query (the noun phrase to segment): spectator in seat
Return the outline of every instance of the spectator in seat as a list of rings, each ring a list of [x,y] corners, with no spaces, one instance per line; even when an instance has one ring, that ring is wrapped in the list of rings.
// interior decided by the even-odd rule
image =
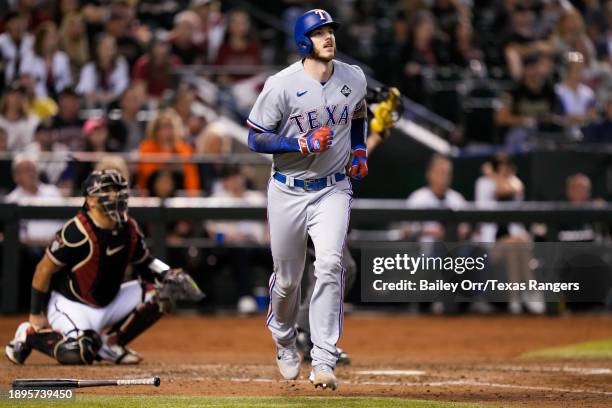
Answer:
[[[84,121],[80,116],[80,99],[74,88],[70,87],[63,90],[58,97],[58,105],[59,107],[57,115],[52,118],[51,123],[52,127],[57,130],[57,141],[62,144],[67,146],[72,151],[84,151],[86,141],[82,131]]]
[[[31,34],[27,33],[27,19],[22,15],[16,12],[10,12],[4,17],[6,31],[0,35],[0,67],[4,74],[3,78],[5,86],[11,84],[18,76],[25,58],[29,57],[32,52],[34,40]]]
[[[57,131],[48,124],[43,122],[37,128],[34,137],[34,142],[25,147],[25,151],[36,161],[39,172],[39,177],[43,182],[57,186],[64,185],[68,188],[64,190],[69,194],[72,185],[66,178],[71,174],[67,174],[68,166],[68,150],[67,146],[57,142]]]
[[[177,90],[172,107],[179,116],[185,127],[186,132],[185,139],[186,143],[195,148],[196,140],[206,125],[206,122],[201,113],[197,113],[197,109],[194,109],[197,103],[195,90],[191,87],[187,85],[180,85]]]
[[[110,146],[110,138],[106,120],[101,117],[92,117],[87,120],[84,125],[82,131],[85,137],[85,145],[84,152],[89,154],[80,156],[76,155],[77,159],[81,159],[75,165],[75,188],[78,190],[86,178],[94,169],[97,162],[108,153],[114,151]]]
[[[477,47],[474,40],[473,35],[474,34],[472,25],[469,19],[459,19],[452,27],[450,38],[451,49],[450,54],[449,64],[462,68],[470,68],[470,63],[473,61],[478,61],[483,62],[484,56],[482,50]]]
[[[403,11],[397,11],[392,18],[391,25],[388,30],[378,30],[375,47],[375,57],[372,65],[376,72],[375,77],[389,77],[389,83],[399,83],[398,71],[392,68],[400,65],[400,57],[403,50],[407,45],[411,28],[410,28],[408,19],[406,15]]]
[[[21,153],[15,156],[12,165],[12,172],[16,187],[7,197],[7,201],[22,204],[27,204],[30,199],[62,198],[62,194],[56,186],[40,182],[38,169],[36,159],[25,153]],[[46,220],[24,220],[21,225],[20,232],[20,241],[24,244],[45,246],[53,237],[58,230],[62,227],[62,223]]]
[[[548,74],[545,59],[538,54],[527,56],[523,63],[523,77],[510,91],[502,95],[500,104],[497,109],[495,118],[497,125],[507,129],[505,136],[506,145],[515,146],[522,146],[527,142],[529,137],[536,130],[547,132],[559,131],[558,125],[560,121],[560,103],[553,87],[548,80]]]
[[[180,61],[182,65],[187,65],[202,64],[206,62],[205,55],[202,49],[197,46],[194,41],[194,37],[200,25],[200,20],[198,15],[192,11],[187,10],[177,14],[174,19],[174,27],[171,34],[171,51]]]
[[[134,16],[135,12],[127,1],[119,1],[113,3],[110,8],[109,13],[104,25],[104,31],[115,38],[117,45],[118,54],[125,58],[131,68],[135,62],[143,53],[143,49],[140,43],[132,31],[132,26],[135,26]]]
[[[403,91],[408,97],[420,103],[425,103],[426,87],[425,80],[432,75],[430,71],[436,68],[443,59],[441,55],[443,47],[436,37],[436,26],[434,17],[428,10],[420,10],[412,17],[410,26],[411,31],[408,43],[401,53],[401,79]]]
[[[603,16],[600,16],[603,21],[598,27],[601,26],[601,32],[595,44],[598,58],[601,62],[605,63],[608,67],[612,66],[612,2],[608,1],[602,8]]]
[[[499,154],[490,161],[484,164],[482,168],[483,175],[477,179],[475,189],[475,200],[477,203],[488,204],[496,202],[518,202],[523,201],[524,195],[524,186],[522,182],[516,175],[516,168],[508,156],[503,154]],[[490,223],[486,223],[479,227],[479,239],[483,242],[494,242],[498,239],[503,239],[514,242],[530,242],[530,237],[524,226],[518,223],[514,223],[498,225]]]
[[[544,39],[537,29],[538,25],[537,14],[528,4],[517,2],[510,13],[510,22],[503,40],[503,48],[507,67],[512,78],[518,80],[524,76],[524,61],[527,56],[535,54],[549,54],[553,53],[550,43]]]
[[[434,0],[431,10],[440,28],[446,35],[451,36],[457,22],[470,17],[470,13],[463,2],[455,0]]]
[[[196,141],[196,152],[200,155],[219,155],[231,153],[232,149],[231,139],[227,135],[228,130],[225,125],[219,122],[212,122],[205,127]],[[222,163],[208,163],[198,163],[201,185],[204,195],[209,195],[218,190],[219,186],[219,181],[224,171],[224,167]]]
[[[571,7],[564,10],[550,39],[550,41],[556,54],[561,57],[572,51],[580,52],[584,58],[584,63],[587,68],[591,68],[596,61],[596,51],[594,46],[587,34],[582,16],[575,8]]]
[[[462,195],[451,188],[453,173],[453,164],[448,157],[435,153],[430,160],[425,174],[427,185],[411,193],[406,202],[407,206],[414,209],[434,209],[438,208],[461,209],[466,205],[466,201]],[[465,223],[458,224],[457,237],[449,237],[444,223],[432,221],[410,223],[404,230],[406,237],[411,238],[423,243],[431,243],[422,247],[431,256],[471,256],[473,249],[469,246],[462,246],[455,248],[450,254],[445,246],[438,244],[447,241],[464,241],[469,237],[470,229],[469,225]],[[444,302],[438,301],[431,303],[431,311],[436,314],[458,310],[458,305],[448,299]],[[469,305],[471,311],[484,314],[491,312],[491,306],[487,303],[477,299]],[[447,279],[455,279],[451,274]]]
[[[165,34],[158,34],[153,40],[149,47],[149,51],[138,59],[133,67],[132,76],[134,81],[144,84],[146,88],[148,98],[159,100],[167,89],[171,89],[174,84],[172,76],[173,70],[180,65],[180,59],[170,53],[170,44]]]
[[[112,110],[109,114],[109,120],[108,124],[110,136],[110,142],[112,150],[129,152],[136,151],[144,138],[144,124],[139,120],[138,115],[145,104],[146,98],[143,84],[136,83],[127,88],[123,94],[119,102],[119,109]]]
[[[50,20],[50,16],[45,8],[40,5],[38,1],[32,0],[18,0],[10,2],[14,4],[14,10],[25,18],[27,23],[27,31],[33,32],[43,23]]]
[[[54,2],[55,4],[52,10],[52,20],[57,24],[55,25],[60,26],[64,18],[69,14],[78,12],[80,7],[80,0],[61,0]]]
[[[220,46],[223,41],[225,30],[225,16],[220,12],[221,6],[220,2],[215,0],[191,0],[190,5],[190,9],[200,16],[200,28],[196,31],[194,41],[205,53],[207,61],[215,61]]]
[[[187,123],[192,115],[192,106],[196,101],[196,97],[194,89],[190,86],[186,84],[179,85],[173,98],[171,106],[180,118],[183,124]]]
[[[150,177],[157,170],[163,168],[182,175],[184,182],[184,189],[191,194],[197,194],[200,190],[200,183],[196,164],[189,162],[193,152],[192,148],[184,142],[184,128],[179,117],[173,109],[165,109],[158,114],[156,118],[149,123],[146,133],[146,138],[141,144],[139,150],[141,160],[138,166],[137,184],[141,191],[145,191]],[[169,158],[175,163],[160,163],[159,159]],[[154,156],[155,161],[147,161],[147,156]],[[179,157],[185,162],[180,164],[176,162]]]
[[[153,197],[157,197],[163,200],[168,198],[175,197],[182,188],[184,183],[183,181],[182,174],[165,169],[159,169],[152,173],[148,180],[147,187],[147,195]]]
[[[592,89],[583,82],[583,75],[585,64],[584,58],[582,54],[578,52],[569,52],[565,57],[565,65],[563,73],[563,81],[557,84],[555,90],[560,100],[564,121],[569,125],[582,126],[596,119],[597,115],[595,95]]]
[[[427,185],[411,193],[406,202],[409,208],[444,208],[459,209],[465,206],[466,202],[463,196],[458,192],[451,188],[453,165],[449,158],[438,154],[434,154],[429,162],[426,173]],[[439,242],[444,241],[446,234],[445,226],[442,223],[433,221],[426,222],[412,223],[407,231],[409,236],[416,237],[419,242]],[[465,224],[461,224],[459,233],[461,241],[466,238],[470,228]]]
[[[425,175],[428,184],[413,192],[406,201],[406,205],[410,208],[418,209],[433,208],[440,208],[461,209],[467,203],[461,194],[451,188],[453,176],[453,164],[448,157],[435,153],[430,160]],[[469,225],[465,223],[458,224],[457,237],[449,236],[444,224],[436,221],[413,222],[404,227],[404,233],[407,238],[415,239],[420,242],[433,243],[425,246],[423,248],[429,255],[444,256],[450,255],[445,247],[437,244],[445,241],[450,242],[463,241],[467,239],[470,231]],[[454,310],[458,310],[458,304],[448,299],[444,302],[438,301],[431,303],[431,310],[433,314],[450,313]],[[477,299],[469,305],[471,311],[484,314],[491,313],[491,306],[487,303]],[[457,256],[471,256],[472,248],[468,246],[455,248],[452,255]],[[447,279],[454,279],[452,275]]]
[[[564,223],[559,226],[558,240],[562,242],[592,242],[601,240],[604,234],[604,230],[601,225],[590,223]],[[591,181],[585,174],[577,173],[567,177],[566,182],[566,187],[565,191],[566,199],[572,206],[580,207],[599,202],[599,200],[593,200],[591,193],[592,190]]]
[[[129,85],[129,68],[126,59],[118,54],[116,42],[115,38],[108,34],[103,33],[96,36],[96,43],[94,61],[87,64],[81,70],[79,82],[77,86],[77,93],[84,95],[89,104],[101,106],[105,106],[118,99]]]
[[[24,91],[24,94],[27,101],[29,112],[37,117],[42,121],[50,118],[57,114],[58,108],[57,104],[54,99],[48,96],[40,96],[36,94],[35,87],[36,85],[34,76],[31,74],[26,72],[22,72],[18,80]]]
[[[34,85],[36,97],[50,97],[55,99],[60,92],[67,87],[71,86],[73,82],[68,55],[59,49],[59,39],[57,29],[54,23],[49,21],[42,24],[38,27],[35,33],[33,51],[28,58],[24,59],[24,63],[21,68],[21,73],[29,73],[34,79],[35,85]]]
[[[29,107],[24,88],[17,82],[13,82],[4,94],[0,103],[0,127],[4,128],[8,135],[8,150],[14,152],[22,151],[26,146],[32,142],[35,129],[39,121],[38,117],[29,113]]]
[[[228,25],[225,39],[220,48],[215,63],[216,65],[235,66],[257,66],[262,64],[262,60],[261,49],[257,40],[254,32],[251,28],[251,23],[249,15],[244,10],[233,10],[228,17]],[[249,78],[251,74],[234,74],[223,74],[218,78],[222,82],[230,84],[243,79]]]
[[[74,12],[64,16],[60,26],[60,48],[68,55],[70,62],[71,72],[72,78],[78,78],[82,68],[90,61],[90,48],[86,33],[84,20],[81,14]]]
[[[482,223],[477,227],[476,242],[487,243],[496,243],[492,248],[491,255],[494,262],[503,266],[507,275],[507,281],[512,283],[525,282],[534,278],[530,263],[532,256],[531,250],[528,245],[532,240],[530,235],[523,225],[519,223]],[[482,169],[483,175],[477,179],[475,189],[475,200],[477,204],[489,206],[496,202],[519,202],[524,200],[524,186],[522,182],[516,175],[516,168],[508,156],[499,154],[490,161],[484,164]],[[509,297],[508,308],[511,314],[522,314],[524,305],[532,314],[542,314],[545,310],[545,306],[539,293],[533,293],[521,292],[522,297],[514,291]]]
[[[18,294],[19,303],[23,305],[28,297],[28,282],[31,283],[36,264],[41,257],[45,248],[62,227],[63,223],[55,220],[21,220],[20,225],[19,239],[22,244],[19,255],[20,259],[20,269],[19,280],[21,289]],[[50,199],[57,199],[63,196],[57,187],[51,184],[41,183],[38,177],[38,171],[35,159],[24,153],[21,153],[15,156],[12,166],[12,172],[16,187],[6,197],[7,202],[12,202],[22,206],[37,200],[39,204],[48,203]]]
[[[336,40],[340,47],[352,57],[362,62],[367,65],[372,66],[377,49],[376,48],[375,38],[377,31],[382,30],[385,25],[380,23],[387,21],[386,10],[383,10],[383,2],[379,2],[367,0],[358,0],[352,3],[352,8],[349,19],[344,26],[347,29],[340,30],[335,34]],[[344,44],[350,44],[350,46],[344,46]]]

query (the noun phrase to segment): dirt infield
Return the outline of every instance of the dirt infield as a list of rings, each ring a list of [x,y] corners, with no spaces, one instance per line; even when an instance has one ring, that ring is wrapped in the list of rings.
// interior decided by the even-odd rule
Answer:
[[[478,402],[498,406],[537,406],[541,407],[578,406],[604,407],[612,405],[612,360],[527,360],[517,357],[522,353],[539,349],[592,340],[612,338],[612,316],[546,318],[486,317],[424,317],[399,315],[355,314],[346,318],[344,335],[340,345],[351,353],[353,365],[336,369],[341,386],[333,395],[341,396],[375,396],[448,401]],[[117,378],[158,375],[162,378],[162,387],[102,388],[85,392],[158,395],[280,396],[331,395],[331,391],[314,390],[307,381],[308,367],[304,364],[301,377],[297,382],[280,381],[273,358],[273,344],[261,318],[177,316],[165,318],[133,344],[133,348],[142,353],[145,360],[140,366],[118,366],[106,364],[84,367],[60,366],[48,358],[34,352],[25,366],[14,366],[4,359],[0,362],[0,389],[7,389],[13,379],[20,377]],[[24,317],[0,317],[0,343],[5,344],[12,336],[17,325]]]

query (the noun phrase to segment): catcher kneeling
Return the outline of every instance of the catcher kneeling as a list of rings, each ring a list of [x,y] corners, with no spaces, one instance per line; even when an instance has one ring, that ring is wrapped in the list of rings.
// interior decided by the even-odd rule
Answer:
[[[97,360],[106,360],[119,364],[138,364],[142,358],[126,345],[156,322],[171,306],[174,300],[179,298],[197,301],[204,296],[191,277],[179,269],[172,269],[161,261],[151,256],[136,221],[127,215],[128,183],[117,170],[94,171],[84,182],[83,193],[86,198],[83,209],[63,226],[47,249],[35,272],[33,280],[29,321],[19,325],[14,338],[5,348],[6,356],[15,364],[23,364],[33,348],[52,357],[62,364],[90,364]],[[138,279],[123,283],[126,270],[130,264]]]

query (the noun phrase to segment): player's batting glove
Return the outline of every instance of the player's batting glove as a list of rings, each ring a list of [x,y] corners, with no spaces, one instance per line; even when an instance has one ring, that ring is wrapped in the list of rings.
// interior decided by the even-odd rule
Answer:
[[[352,178],[356,180],[361,180],[368,175],[367,158],[367,154],[365,146],[358,146],[353,153],[353,157],[351,165],[348,170],[348,175]]]
[[[319,153],[323,152],[329,148],[332,144],[333,140],[333,132],[327,127],[323,127],[314,130],[305,136],[298,139],[300,150],[302,154],[307,155]]]

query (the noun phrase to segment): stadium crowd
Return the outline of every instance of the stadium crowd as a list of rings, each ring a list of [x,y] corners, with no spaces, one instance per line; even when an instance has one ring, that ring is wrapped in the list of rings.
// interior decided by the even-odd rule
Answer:
[[[521,144],[529,133],[566,132],[569,140],[611,144],[610,112],[612,100],[612,2],[594,0],[446,0],[391,2],[363,0],[350,3],[355,6],[346,13],[347,29],[339,32],[341,49],[373,67],[377,77],[396,85],[410,98],[425,105],[466,129],[461,143],[480,142],[504,142],[511,145]],[[495,131],[488,133],[486,123],[494,124]],[[342,48],[342,42],[354,45]]]
[[[202,97],[200,90],[177,75],[181,70],[201,66],[226,67],[202,75],[237,99],[229,105],[244,105],[245,84],[253,89],[245,94],[256,95],[263,80],[253,80],[254,67],[286,64],[296,55],[291,35],[278,29],[293,26],[293,21],[307,8],[324,7],[345,24],[337,34],[339,49],[372,68],[376,79],[398,87],[408,97],[433,109],[466,130],[460,143],[505,143],[519,146],[533,135],[561,129],[574,140],[612,144],[612,0],[443,0],[267,1],[257,6],[285,24],[272,31],[243,8],[241,2],[209,0],[0,0],[0,8],[7,11],[0,19],[0,193],[16,203],[27,197],[54,197],[80,195],[80,184],[95,167],[119,167],[132,182],[134,195],[168,198],[180,194],[191,196],[234,197],[247,201],[261,199],[261,192],[255,191],[250,169],[189,160],[194,155],[226,154],[239,150],[225,125],[204,113],[217,103]],[[267,236],[260,223],[177,223],[168,227],[168,238],[207,236],[222,242],[265,244]],[[507,159],[500,159],[483,168],[483,178],[477,181],[476,200],[522,200],[522,185]],[[446,194],[452,173],[447,159],[434,157],[425,178],[432,189],[411,194],[411,205],[459,205],[464,199],[457,194]],[[476,95],[490,95],[494,103],[488,108],[498,133],[469,133],[469,110],[455,108]],[[225,259],[240,277],[239,297],[252,293],[249,259],[264,259],[261,253],[246,250],[239,257],[220,254],[198,261],[212,263]],[[40,246],[57,231],[57,223],[40,221],[23,224],[21,242]],[[511,225],[478,230],[489,239],[531,240],[526,229]],[[590,200],[590,180],[581,173],[568,180],[568,200]],[[445,234],[438,223],[407,227],[407,239],[439,239]],[[463,84],[441,99],[435,85],[443,82]],[[609,234],[589,227],[590,240]],[[244,310],[254,308],[252,300]]]

